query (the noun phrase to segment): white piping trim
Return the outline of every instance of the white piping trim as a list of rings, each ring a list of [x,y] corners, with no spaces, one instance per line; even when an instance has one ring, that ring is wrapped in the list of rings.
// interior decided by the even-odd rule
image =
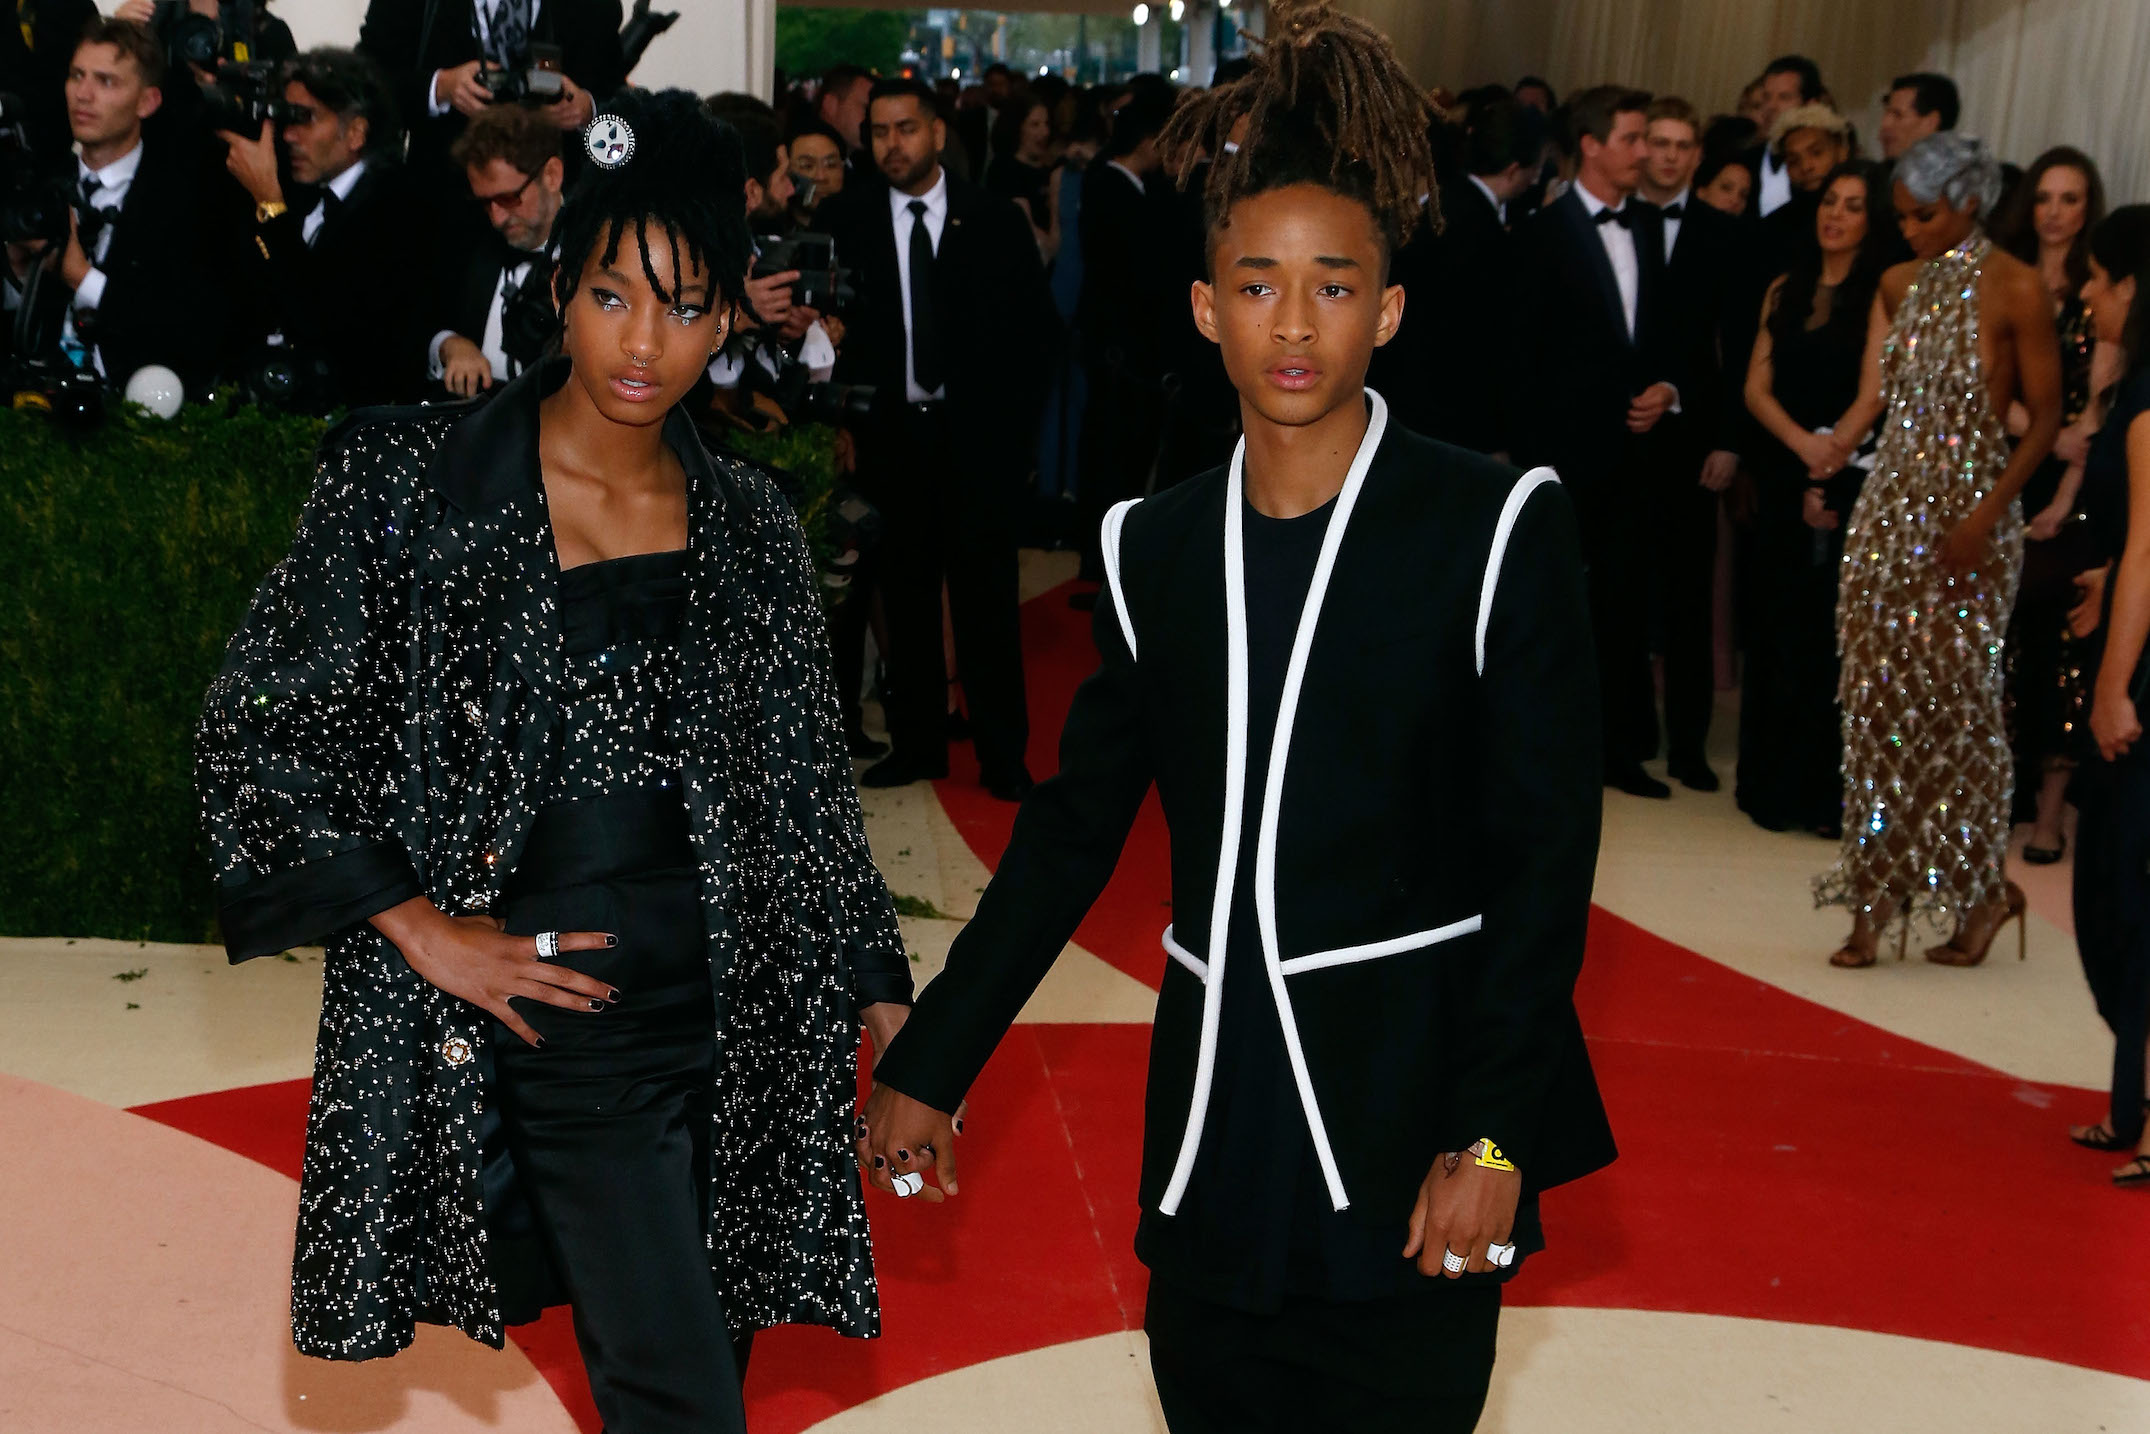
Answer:
[[[1427,948],[1482,929],[1482,916],[1473,916],[1437,928],[1387,940],[1307,955],[1282,961],[1279,967],[1286,976],[1341,965],[1367,961]]]
[[[1507,546],[1524,504],[1541,484],[1560,482],[1553,468],[1540,466],[1522,475],[1511,489],[1496,525],[1484,575],[1475,632],[1476,673],[1482,677],[1485,669],[1486,640],[1499,577]]]
[[[1124,596],[1119,550],[1121,529],[1128,511],[1141,499],[1128,499],[1113,505],[1104,517],[1101,530],[1101,543],[1104,567],[1114,606],[1131,658],[1137,658],[1136,636]]]
[[[1174,926],[1169,924],[1162,934],[1162,946],[1168,955],[1188,970],[1198,979],[1206,982],[1208,977],[1208,965],[1176,940]]]
[[[1335,1209],[1342,1211],[1350,1205],[1314,1091],[1282,969],[1277,926],[1275,880],[1281,799],[1296,713],[1313,640],[1336,559],[1354,509],[1386,427],[1387,405],[1377,393],[1369,389],[1370,415],[1366,431],[1340,491],[1302,611],[1284,683],[1265,786],[1256,851],[1255,902],[1263,952],[1289,1060],[1309,1129],[1310,1139]],[[1243,583],[1243,550],[1234,527],[1227,571]],[[1235,464],[1228,504],[1235,515],[1242,504],[1239,465]],[[1235,658],[1243,663],[1244,628],[1235,634]]]
[[[1205,996],[1189,1117],[1173,1172],[1158,1206],[1161,1215],[1174,1216],[1191,1178],[1211,1094],[1221,1013],[1226,944],[1243,821],[1247,758],[1248,664],[1244,575],[1240,559],[1242,545],[1241,476],[1246,445],[1242,436],[1233,457],[1225,500],[1223,544],[1228,657],[1224,807],[1207,949],[1219,958],[1208,964],[1204,974]]]

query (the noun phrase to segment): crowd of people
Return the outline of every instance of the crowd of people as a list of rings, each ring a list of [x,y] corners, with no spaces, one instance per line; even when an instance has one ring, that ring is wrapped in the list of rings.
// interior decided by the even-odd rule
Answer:
[[[2024,861],[2061,860],[2073,805],[2078,939],[2120,1049],[2111,1118],[2076,1137],[2130,1151],[2142,1137],[2148,962],[2130,945],[2144,891],[2134,678],[2150,608],[2150,523],[2131,537],[2131,474],[2150,474],[2144,322],[2150,229],[2137,205],[2109,211],[2096,162],[2062,145],[2018,168],[1958,129],[1962,101],[1948,76],[1913,72],[1891,82],[1871,147],[1806,57],[1773,60],[1726,113],[1616,85],[1558,97],[1542,78],[1436,94],[1429,221],[1391,260],[1410,315],[1368,373],[1398,423],[1435,439],[1561,474],[1583,520],[1609,788],[1662,800],[1672,787],[1718,788],[1707,745],[1726,640],[1739,654],[1737,804],[1758,824],[1840,843],[1818,897],[1854,914],[1838,966],[1871,965],[1889,925],[1925,915],[1949,928],[1930,960],[1974,965],[2025,903],[2003,871],[2013,824],[2031,824]],[[1228,461],[1240,431],[1240,402],[1187,300],[1206,272],[1202,153],[1168,173],[1159,138],[1196,91],[1152,75],[1087,87],[994,65],[967,88],[838,67],[755,96],[707,97],[741,143],[757,257],[738,324],[708,369],[702,407],[820,412],[842,424],[846,481],[879,516],[834,621],[841,704],[869,787],[946,776],[950,737],[973,742],[983,785],[1011,802],[1031,790],[1015,555],[1023,543],[1080,547],[1090,585],[1107,577],[1099,535],[1109,510]],[[10,338],[119,385],[145,364],[171,367],[196,397],[223,383],[305,409],[480,396],[535,364],[556,340],[555,225],[597,105],[628,81],[616,2],[564,0],[528,11],[374,0],[355,48],[292,53],[287,30],[258,10],[252,55],[276,65],[257,93],[172,48],[165,11],[136,0],[114,16],[40,5],[7,84],[28,87],[19,134],[68,194],[66,235],[8,243]],[[891,750],[866,733],[861,710],[876,680]],[[1227,60],[1210,89],[1246,74]]]

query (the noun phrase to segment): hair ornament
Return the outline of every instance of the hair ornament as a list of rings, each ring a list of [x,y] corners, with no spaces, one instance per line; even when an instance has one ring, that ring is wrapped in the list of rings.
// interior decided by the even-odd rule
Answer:
[[[601,113],[594,116],[584,130],[584,148],[591,161],[602,169],[618,170],[632,158],[635,148],[635,137],[632,127],[618,115]]]

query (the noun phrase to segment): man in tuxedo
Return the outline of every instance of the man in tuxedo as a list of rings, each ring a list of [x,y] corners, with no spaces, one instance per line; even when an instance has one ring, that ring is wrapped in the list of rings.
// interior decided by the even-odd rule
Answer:
[[[1084,270],[1076,318],[1089,395],[1083,423],[1079,491],[1085,540],[1082,573],[1089,580],[1103,576],[1098,536],[1105,511],[1117,502],[1145,491],[1158,455],[1166,405],[1167,362],[1183,349],[1177,340],[1190,312],[1182,268],[1173,261],[1179,229],[1172,185],[1162,170],[1157,140],[1172,110],[1169,86],[1134,86],[1112,115],[1109,141],[1083,175],[1079,224]]]
[[[1911,146],[1934,133],[1956,129],[1962,104],[1956,84],[1948,76],[1930,72],[1919,72],[1895,77],[1883,98],[1883,111],[1878,133],[1883,157],[1890,167]]]
[[[294,115],[276,132],[265,127],[258,139],[223,131],[230,171],[256,203],[251,275],[267,302],[262,326],[301,376],[300,406],[321,409],[401,401],[418,385],[419,322],[430,294],[434,248],[422,208],[393,154],[396,134],[386,82],[371,61],[350,50],[323,48],[294,57],[283,90]],[[297,191],[288,201],[277,162],[279,138]]]
[[[42,313],[47,302],[57,305],[61,348],[73,361],[121,388],[134,371],[150,363],[172,368],[196,397],[213,381],[220,306],[200,295],[199,214],[191,164],[176,135],[145,136],[144,122],[161,106],[165,53],[143,25],[102,17],[92,22],[73,51],[64,86],[68,122],[77,150],[61,170],[74,195],[69,239],[47,262]]]
[[[356,46],[389,76],[396,107],[411,129],[407,163],[412,178],[443,212],[460,209],[462,178],[448,152],[469,121],[496,102],[485,81],[494,73],[521,71],[530,64],[533,44],[555,47],[564,79],[559,98],[535,107],[562,131],[579,131],[592,118],[597,104],[625,83],[628,71],[618,37],[622,22],[621,0],[370,0]]]
[[[1743,160],[1757,179],[1749,200],[1749,213],[1767,217],[1790,201],[1794,190],[1783,156],[1769,140],[1778,117],[1798,107],[1824,102],[1825,88],[1819,68],[1812,59],[1799,55],[1785,55],[1771,62],[1762,75],[1756,122],[1764,141],[1750,150]]]
[[[564,167],[560,132],[546,117],[517,105],[487,110],[474,119],[450,150],[492,232],[465,241],[458,256],[439,267],[443,283],[435,307],[439,325],[428,343],[428,376],[463,398],[517,375],[537,358],[539,349],[558,324],[552,297],[553,229],[563,199]]]
[[[1694,789],[1713,792],[1720,783],[1706,761],[1705,744],[1714,702],[1714,578],[1719,500],[1736,475],[1744,406],[1738,402],[1761,294],[1751,283],[1741,222],[1693,199],[1693,180],[1701,158],[1699,115],[1687,101],[1669,95],[1654,100],[1644,115],[1646,152],[1638,197],[1657,209],[1664,248],[1666,288],[1685,352],[1691,355],[1680,413],[1667,416],[1653,437],[1661,456],[1650,471],[1658,481],[1654,521],[1659,544],[1654,573],[1664,664],[1664,702],[1671,775]]]
[[[1554,467],[1577,505],[1586,560],[1604,714],[1606,784],[1638,796],[1666,797],[1670,789],[1642,769],[1659,746],[1649,649],[1648,612],[1658,449],[1648,438],[1680,405],[1690,356],[1666,280],[1661,220],[1657,209],[1634,199],[1646,153],[1646,93],[1602,85],[1570,100],[1568,142],[1578,161],[1577,182],[1519,229],[1518,372],[1530,375],[1537,408],[1516,429],[1518,464]]]
[[[952,176],[939,161],[948,136],[931,90],[913,79],[876,81],[868,100],[868,134],[882,184],[852,183],[816,215],[858,278],[835,378],[875,388],[873,410],[858,436],[860,485],[886,522],[880,583],[888,625],[886,707],[893,752],[862,775],[863,784],[881,788],[947,775],[948,709],[941,615],[944,580],[959,670],[982,782],[997,798],[1018,801],[1033,785],[1024,760],[1029,734],[1018,617],[1017,519],[1059,327],[1034,239],[1020,210]]]
[[[864,68],[850,63],[840,63],[829,68],[821,77],[815,103],[817,117],[838,136],[842,144],[846,182],[862,180],[871,183],[875,174],[871,152],[866,143],[865,130],[868,97],[874,85],[874,76]]]
[[[1440,230],[1424,225],[1393,258],[1390,281],[1405,288],[1405,322],[1387,345],[1375,349],[1367,382],[1389,402],[1393,417],[1415,432],[1491,455],[1510,452],[1518,373],[1474,346],[1510,328],[1519,280],[1514,272],[1508,206],[1535,182],[1549,134],[1545,112],[1509,97],[1474,104],[1465,136],[1466,178],[1443,186]]]

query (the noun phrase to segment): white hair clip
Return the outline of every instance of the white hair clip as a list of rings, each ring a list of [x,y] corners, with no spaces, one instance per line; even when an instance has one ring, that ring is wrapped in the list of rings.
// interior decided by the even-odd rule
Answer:
[[[625,120],[616,115],[598,113],[585,128],[584,143],[586,152],[593,163],[607,170],[620,168],[630,160],[635,150],[635,137],[632,129]]]

